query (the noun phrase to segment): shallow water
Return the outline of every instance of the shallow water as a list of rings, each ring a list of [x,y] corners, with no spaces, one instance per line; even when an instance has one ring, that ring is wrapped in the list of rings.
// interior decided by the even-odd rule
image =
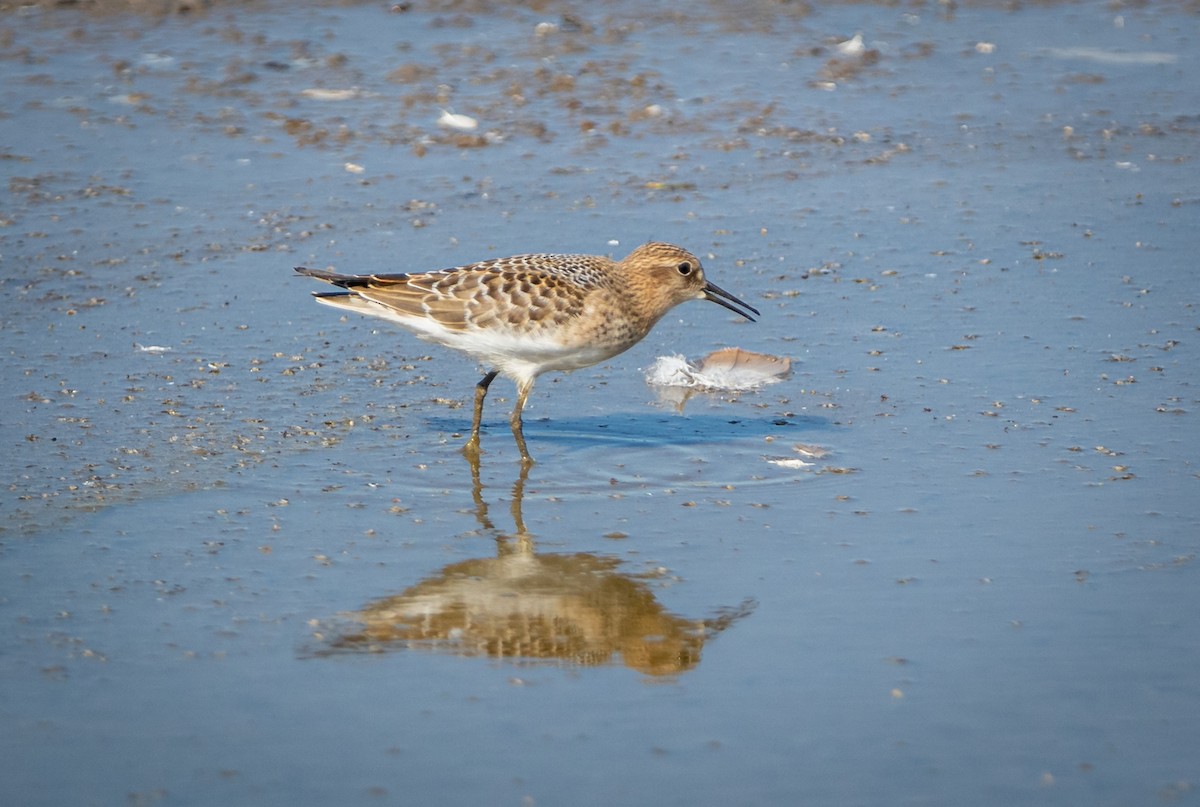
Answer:
[[[1197,378],[1197,16],[1187,5],[1078,2],[1020,8],[765,4],[647,13],[634,4],[475,9],[257,6],[161,17],[31,9],[0,15],[3,333],[5,491],[0,499],[0,800],[7,804],[565,804],[1128,804],[1197,802],[1200,682]],[[764,312],[754,325],[707,304],[678,307],[638,347],[596,368],[540,379],[526,411],[526,437],[538,462],[523,475],[507,424],[511,384],[492,385],[480,467],[461,456],[477,367],[379,322],[348,319],[313,304],[292,265],[402,272],[527,251],[623,253],[649,238],[681,243],[703,257],[709,277]],[[759,391],[662,402],[643,376],[658,355],[700,356],[730,345],[793,359],[791,378]],[[442,109],[478,119],[474,133],[439,128]],[[836,51],[861,30],[866,57]]]

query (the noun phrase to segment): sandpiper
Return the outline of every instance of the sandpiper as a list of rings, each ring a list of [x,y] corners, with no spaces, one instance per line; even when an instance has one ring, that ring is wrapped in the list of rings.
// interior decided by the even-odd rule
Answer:
[[[483,402],[490,384],[499,373],[515,380],[518,395],[509,422],[524,464],[532,462],[523,434],[521,412],[537,377],[548,371],[567,372],[599,363],[632,347],[674,306],[692,299],[708,299],[752,321],[758,310],[705,279],[699,258],[679,246],[655,242],[640,246],[620,261],[593,255],[535,254],[493,259],[448,269],[420,273],[351,275],[296,266],[295,272],[341,287],[341,292],[313,292],[317,302],[396,322],[423,339],[466,352],[489,369],[476,386],[471,436],[463,449],[471,456],[478,456]]]

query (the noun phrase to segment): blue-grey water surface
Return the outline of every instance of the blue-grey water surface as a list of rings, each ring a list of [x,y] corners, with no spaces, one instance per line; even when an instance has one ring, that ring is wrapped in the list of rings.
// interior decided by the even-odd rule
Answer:
[[[615,805],[1144,805],[1200,802],[1200,431],[1195,422],[1200,335],[1200,68],[1195,4],[706,3],[677,8],[631,3],[299,5],[269,2],[153,13],[101,6],[12,8],[0,13],[0,172],[3,488],[0,510],[0,803],[19,805]],[[507,425],[512,383],[494,383],[478,469],[461,454],[479,367],[383,322],[345,318],[312,302],[296,264],[353,272],[422,270],[532,250],[623,254],[647,239],[679,243],[702,256],[709,278],[763,311],[755,325],[700,302],[675,309],[637,348],[595,368],[540,379],[526,410],[526,437],[538,462],[524,475]],[[791,377],[754,393],[692,395],[680,411],[643,380],[657,355],[701,356],[728,345],[792,359]],[[469,132],[439,126],[443,110],[479,121]]]

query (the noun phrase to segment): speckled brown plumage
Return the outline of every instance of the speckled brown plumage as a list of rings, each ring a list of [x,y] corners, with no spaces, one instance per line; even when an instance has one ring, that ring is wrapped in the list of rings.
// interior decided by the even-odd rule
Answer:
[[[406,274],[346,275],[298,266],[295,271],[340,287],[343,291],[314,294],[318,302],[397,322],[422,338],[466,352],[491,368],[477,386],[472,435],[466,446],[469,453],[477,454],[483,402],[488,386],[498,373],[515,379],[519,397],[509,421],[524,461],[530,462],[521,427],[521,410],[537,376],[548,371],[570,371],[595,364],[622,352],[641,340],[668,310],[690,299],[709,299],[751,320],[757,310],[705,280],[699,258],[678,246],[654,242],[639,247],[621,261],[593,255],[534,254],[494,259],[438,271]]]

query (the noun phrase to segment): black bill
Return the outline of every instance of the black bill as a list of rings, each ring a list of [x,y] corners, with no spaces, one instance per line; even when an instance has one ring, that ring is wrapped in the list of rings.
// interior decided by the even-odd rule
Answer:
[[[706,299],[730,310],[744,317],[752,322],[756,321],[753,315],[761,315],[758,310],[733,295],[710,282],[706,282],[703,292]]]

